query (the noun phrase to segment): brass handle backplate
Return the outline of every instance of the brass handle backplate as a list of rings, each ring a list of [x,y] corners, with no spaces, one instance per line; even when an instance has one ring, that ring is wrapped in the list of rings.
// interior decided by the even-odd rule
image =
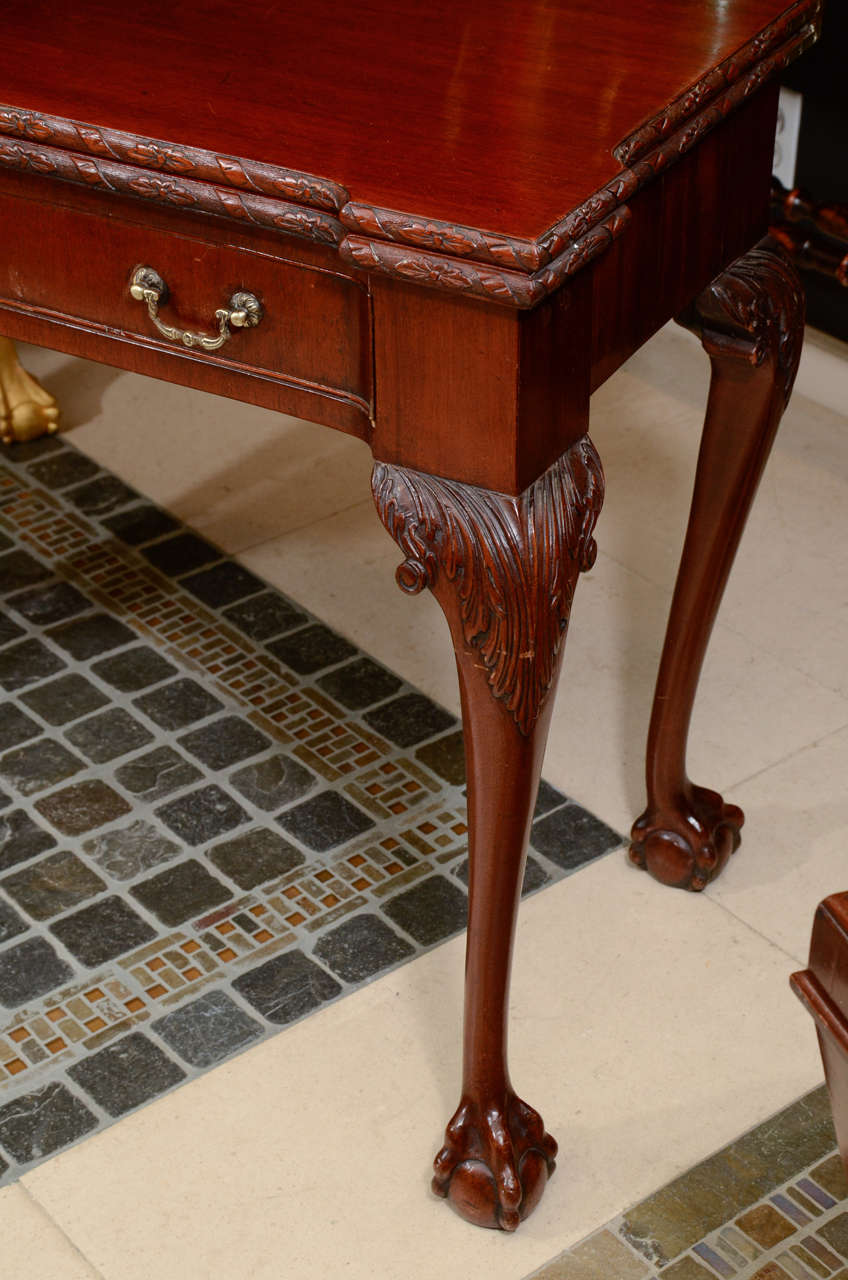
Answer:
[[[177,328],[166,324],[159,318],[159,307],[167,302],[169,292],[167,284],[155,270],[145,265],[134,270],[130,286],[130,294],[135,299],[146,303],[149,315],[159,332],[169,340],[179,342],[187,348],[199,347],[207,351],[218,350],[232,335],[231,328],[246,328],[258,325],[263,315],[263,307],[253,294],[241,291],[233,294],[228,307],[216,310],[215,315],[218,325],[218,335],[214,336]]]

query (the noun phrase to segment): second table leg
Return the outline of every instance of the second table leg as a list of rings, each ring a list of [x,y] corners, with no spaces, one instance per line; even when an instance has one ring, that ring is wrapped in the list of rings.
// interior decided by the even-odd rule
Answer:
[[[680,322],[698,333],[711,360],[712,376],[690,516],[658,676],[647,745],[647,808],[633,826],[630,859],[665,884],[699,891],[719,874],[738,844],[744,813],[713,791],[692,784],[686,773],[686,746],[697,685],[709,637],[753,498],[793,385],[803,340],[804,296],[795,271],[775,242],[767,239],[728,268],[700,296]]]

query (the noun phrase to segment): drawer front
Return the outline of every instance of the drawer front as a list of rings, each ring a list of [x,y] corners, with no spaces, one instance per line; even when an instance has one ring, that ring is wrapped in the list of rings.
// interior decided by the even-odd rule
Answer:
[[[126,335],[166,351],[176,348],[185,356],[183,344],[160,337],[143,303],[132,299],[128,287],[138,266],[152,267],[168,286],[168,301],[160,308],[160,319],[171,327],[217,336],[216,310],[228,307],[233,293],[246,290],[259,298],[264,314],[257,328],[233,329],[231,338],[216,353],[192,352],[199,359],[249,377],[252,373],[324,395],[349,398],[367,411],[371,402],[369,299],[363,285],[340,272],[286,258],[286,242],[280,239],[273,251],[220,242],[220,234],[204,240],[204,218],[185,219],[185,232],[170,231],[128,220],[106,202],[94,212],[23,199],[0,193],[0,303],[71,321],[114,335]]]

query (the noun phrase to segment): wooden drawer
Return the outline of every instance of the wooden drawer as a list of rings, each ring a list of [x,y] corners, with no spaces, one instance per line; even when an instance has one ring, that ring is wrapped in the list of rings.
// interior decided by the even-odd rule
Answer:
[[[176,231],[128,216],[124,204],[99,201],[93,209],[21,198],[5,189],[0,195],[0,307],[113,339],[126,338],[151,350],[150,359],[116,359],[113,341],[108,351],[56,341],[55,345],[128,367],[281,408],[339,426],[322,409],[321,400],[350,401],[349,408],[367,421],[372,406],[369,301],[364,285],[338,270],[297,259],[297,245],[289,253],[286,239],[263,237],[257,249],[226,234],[212,220],[186,216]],[[215,310],[229,305],[232,294],[242,289],[256,295],[265,313],[257,328],[233,330],[232,337],[216,353],[186,348],[159,335],[143,303],[133,299],[128,289],[136,267],[151,266],[166,282],[170,294],[159,315],[168,325],[216,336]],[[186,358],[227,373],[227,380],[186,376]],[[257,394],[241,380],[292,388],[295,399]],[[161,352],[173,354],[177,371],[162,365]],[[310,394],[316,399],[315,412],[304,412]]]

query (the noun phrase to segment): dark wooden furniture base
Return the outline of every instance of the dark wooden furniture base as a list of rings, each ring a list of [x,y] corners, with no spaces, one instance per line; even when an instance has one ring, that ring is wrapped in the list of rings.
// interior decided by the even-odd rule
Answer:
[[[848,1172],[848,891],[832,895],[821,902],[814,917],[808,968],[791,976],[791,986],[814,1019],[830,1098],[837,1138],[843,1162]]]
[[[357,435],[372,447],[377,512],[403,553],[397,580],[407,593],[430,587],[445,612],[457,655],[466,741],[470,838],[470,892],[462,1097],[436,1161],[434,1189],[472,1222],[512,1230],[538,1203],[557,1151],[538,1114],[513,1091],[506,1060],[507,1001],[513,932],[527,839],[576,578],[592,561],[604,479],[588,434],[590,394],[672,316],[700,332],[714,369],[691,522],[664,651],[648,749],[648,809],[634,829],[633,858],[663,882],[698,890],[718,873],[738,840],[741,811],[686,778],[685,746],[700,664],[741,530],[796,369],[803,314],[796,278],[766,234],[778,73],[817,37],[821,0],[612,0],[600,8],[577,1],[377,0],[365,11],[330,0],[294,3],[141,0],[123,8],[107,0],[30,0],[4,32],[0,58],[0,333],[280,410]],[[54,422],[0,340],[0,402],[6,436]]]

